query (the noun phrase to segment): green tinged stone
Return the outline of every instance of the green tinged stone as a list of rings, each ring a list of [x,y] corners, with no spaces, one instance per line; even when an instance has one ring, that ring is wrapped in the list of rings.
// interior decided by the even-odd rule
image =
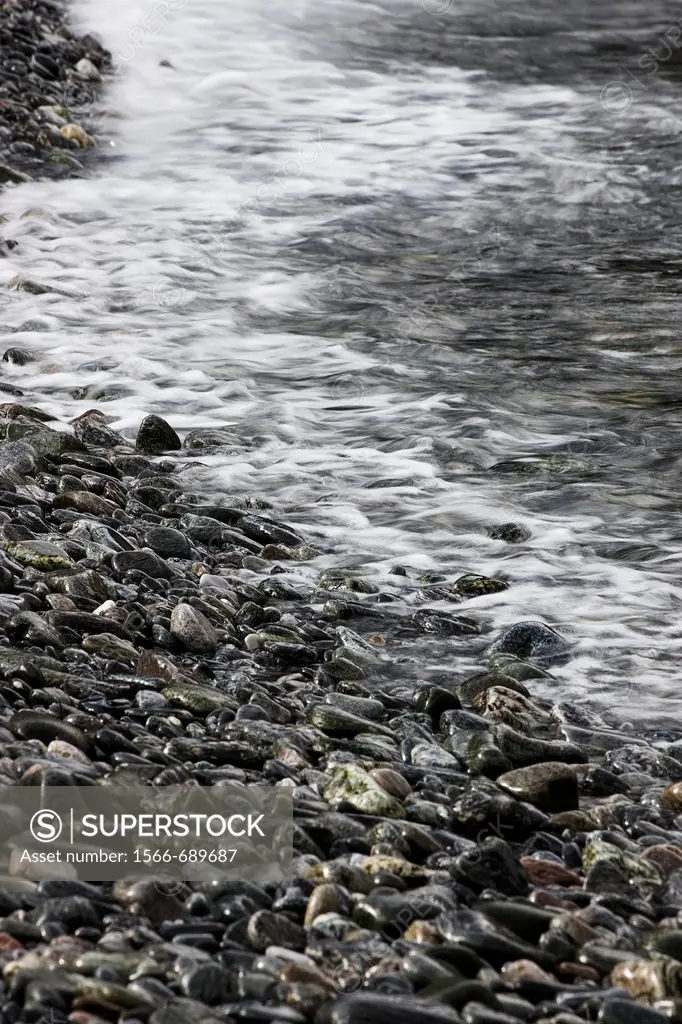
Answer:
[[[172,703],[192,711],[197,714],[209,714],[216,710],[227,709],[236,711],[238,707],[237,702],[225,694],[206,686],[174,683],[161,690],[162,694]]]
[[[75,564],[65,551],[56,545],[45,541],[33,540],[23,541],[4,541],[4,550],[9,557],[21,565],[33,568],[42,572],[47,572],[75,568]]]
[[[317,704],[309,709],[307,719],[308,723],[329,733],[350,736],[355,736],[361,733],[375,734],[384,736],[393,741],[395,735],[389,728],[361,716],[353,714],[328,704]]]
[[[334,770],[324,791],[324,799],[330,802],[346,801],[359,811],[369,814],[400,819],[404,817],[404,810],[402,804],[390,795],[367,773],[355,765],[341,765]]]
[[[461,599],[471,599],[485,595],[497,593],[509,589],[509,584],[501,580],[473,574],[466,574],[457,579],[452,586],[452,593],[457,597]]]
[[[321,574],[318,581],[318,587],[326,591],[341,590],[345,590],[354,593],[372,594],[378,592],[377,587],[368,580],[364,578],[356,576],[342,570],[329,570]]]
[[[498,653],[490,656],[488,665],[491,672],[499,673],[521,682],[528,680],[541,678],[552,679],[551,674],[544,670],[528,663],[512,654]]]
[[[663,884],[663,879],[660,871],[653,861],[647,860],[622,850],[598,836],[591,836],[588,840],[583,851],[582,862],[583,869],[586,874],[598,861],[609,860],[617,862],[624,870],[632,881],[639,879],[658,887]]]

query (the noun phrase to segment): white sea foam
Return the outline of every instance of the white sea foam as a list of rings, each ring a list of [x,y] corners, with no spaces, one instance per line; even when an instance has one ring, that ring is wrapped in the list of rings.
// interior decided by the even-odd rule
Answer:
[[[105,98],[106,157],[87,179],[25,185],[3,194],[4,234],[21,243],[0,266],[2,286],[18,274],[60,286],[72,296],[5,291],[3,314],[13,345],[29,348],[40,361],[6,371],[47,409],[69,419],[97,403],[129,437],[147,411],[162,414],[179,430],[228,426],[246,442],[232,453],[206,457],[191,473],[208,494],[258,490],[332,549],[320,564],[364,562],[383,577],[394,562],[448,574],[469,571],[509,577],[510,590],[472,602],[496,630],[521,619],[541,618],[572,634],[581,656],[557,670],[566,697],[604,683],[609,700],[633,666],[647,682],[646,709],[670,689],[682,588],[677,584],[680,548],[668,529],[669,495],[658,511],[652,486],[639,501],[624,494],[617,464],[604,479],[581,478],[552,502],[546,497],[570,476],[570,459],[593,458],[603,426],[593,410],[562,420],[568,399],[580,400],[582,386],[567,378],[565,395],[543,382],[541,362],[531,376],[494,328],[513,296],[495,298],[491,279],[487,319],[472,336],[469,304],[478,304],[509,244],[522,267],[552,235],[552,224],[578,216],[604,178],[609,158],[578,140],[576,126],[588,131],[596,98],[564,82],[503,82],[488,68],[464,71],[453,60],[431,60],[408,33],[434,32],[418,2],[361,3],[242,0],[81,0],[77,15],[115,54],[121,74]],[[487,473],[493,463],[529,453],[551,452],[562,441],[569,468],[526,478]],[[454,275],[459,304],[431,316],[411,276],[433,265],[438,281]],[[606,361],[618,355],[615,326],[586,317],[585,332]],[[634,540],[659,544],[658,557],[611,560],[598,545]],[[527,525],[532,540],[518,547],[488,538],[486,526],[511,520]],[[551,292],[521,292],[533,316],[551,316]],[[405,27],[380,55],[382,31],[398,17]],[[385,329],[386,317],[395,315],[403,333]],[[405,282],[404,294],[386,287],[393,277]],[[457,644],[440,654],[453,668]],[[71,396],[75,387],[92,389],[84,399]],[[676,357],[664,344],[659,358]]]

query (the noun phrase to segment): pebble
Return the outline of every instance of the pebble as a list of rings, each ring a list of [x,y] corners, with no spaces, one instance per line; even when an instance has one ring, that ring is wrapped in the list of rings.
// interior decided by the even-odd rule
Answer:
[[[498,776],[496,783],[519,799],[532,803],[543,810],[551,813],[579,809],[578,779],[575,769],[570,765],[557,762],[540,762],[525,768],[521,768]]]
[[[216,632],[203,614],[188,604],[181,603],[174,608],[170,620],[170,631],[173,637],[191,652],[211,656],[215,654],[218,643]]]
[[[154,414],[150,414],[143,419],[138,430],[136,441],[136,448],[141,451],[153,454],[161,454],[181,449],[181,440],[177,434],[163,418]]]
[[[665,1016],[653,1009],[632,1002],[625,999],[614,998],[605,1001],[598,1014],[597,1021],[601,1024],[662,1024],[670,1020],[670,1016]]]
[[[258,911],[249,918],[247,934],[252,947],[258,951],[262,951],[273,945],[282,945],[297,950],[304,950],[306,943],[306,934],[303,928],[282,914],[276,914],[268,910],[264,909]]]
[[[511,654],[521,659],[534,658],[551,658],[566,651],[568,643],[558,632],[541,622],[528,621],[514,624],[507,629],[488,647],[487,652],[488,657],[501,654]]]
[[[355,765],[342,765],[332,771],[324,791],[324,797],[332,806],[336,803],[347,803],[359,811],[390,818],[403,818],[404,812],[402,804],[385,790],[380,785],[374,778]]]
[[[9,557],[20,565],[36,569],[41,572],[49,572],[75,568],[75,564],[62,548],[55,544],[45,541],[25,539],[16,541],[6,540],[3,545],[4,550]]]

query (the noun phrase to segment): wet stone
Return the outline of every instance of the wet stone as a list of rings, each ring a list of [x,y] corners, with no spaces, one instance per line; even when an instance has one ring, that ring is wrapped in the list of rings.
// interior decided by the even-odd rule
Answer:
[[[75,490],[59,493],[54,500],[54,508],[69,509],[95,516],[111,517],[116,513],[120,506],[116,503],[98,495],[85,490]]]
[[[83,649],[90,653],[98,653],[105,657],[127,664],[136,664],[138,653],[133,645],[111,634],[103,633],[84,637],[82,644]]]
[[[384,817],[401,818],[405,815],[402,804],[382,788],[374,778],[357,766],[348,764],[338,767],[331,772],[323,795],[329,803],[347,803],[359,811]]]
[[[410,783],[398,772],[392,769],[382,768],[375,768],[368,773],[380,787],[392,796],[399,800],[404,800],[412,790]]]
[[[540,763],[524,768],[520,768],[497,777],[496,784],[520,799],[531,803],[543,810],[552,813],[575,809],[579,808],[578,779],[574,768],[569,765],[558,762]]]
[[[368,719],[375,720],[380,720],[386,716],[386,709],[380,701],[369,698],[353,696],[341,693],[331,693],[326,695],[325,702],[350,713]]]
[[[482,775],[492,779],[512,769],[513,763],[509,757],[501,751],[495,742],[492,732],[488,729],[462,729],[455,729],[445,741],[444,746],[447,751],[454,753],[472,775]]]
[[[216,963],[201,963],[186,970],[180,977],[180,984],[183,992],[187,997],[203,1003],[209,1006],[213,1006],[225,1001],[231,990],[231,975],[225,968]]]
[[[537,822],[533,822],[528,806],[518,801],[500,790],[487,780],[477,779],[474,785],[464,791],[455,800],[452,806],[453,824],[457,825],[457,832],[479,840],[495,834],[492,829],[509,841],[521,841],[529,836]],[[526,866],[523,860],[521,865]]]
[[[647,848],[642,855],[642,860],[650,860],[656,864],[666,876],[670,874],[674,871],[682,869],[682,848],[668,844],[661,843]]]
[[[508,543],[521,543],[531,538],[531,532],[523,526],[515,523],[506,523],[488,528],[487,533],[491,539],[502,540]]]
[[[445,889],[423,887],[404,893],[378,892],[371,893],[356,902],[353,912],[353,919],[360,927],[380,932],[385,939],[399,939],[410,925],[417,921],[431,920],[436,917],[445,909],[449,909],[454,906],[454,901]]]
[[[166,527],[151,527],[144,535],[145,546],[149,548],[162,558],[191,558],[191,547],[185,535],[181,531]]]
[[[239,519],[239,527],[246,537],[256,541],[263,545],[272,544],[283,544],[295,548],[303,544],[304,540],[291,528],[283,524],[276,523],[262,517],[251,515],[246,515]]]
[[[468,636],[480,633],[480,625],[472,618],[468,616],[459,616],[433,609],[420,609],[411,616],[411,624],[422,632],[450,636]]]
[[[235,699],[219,690],[193,683],[173,682],[162,690],[164,700],[176,706],[188,709],[198,716],[205,716],[213,712],[225,709],[233,711],[237,710],[238,705]]]
[[[130,571],[137,571],[156,579],[172,579],[175,575],[174,570],[150,548],[133,551],[122,551],[114,555],[112,559],[112,565],[115,572],[121,576]]]
[[[650,1005],[658,1000],[679,997],[682,993],[682,965],[672,962],[657,962],[640,959],[634,958],[615,965],[612,972],[613,983],[623,988],[636,1000]]]
[[[452,586],[452,594],[460,600],[466,600],[502,592],[509,588],[509,584],[501,580],[473,574],[465,574],[457,579]]]
[[[136,441],[136,448],[140,451],[156,454],[161,454],[165,452],[179,450],[181,446],[180,438],[166,420],[154,414],[150,414],[144,418],[138,430]]]
[[[534,906],[527,902],[508,900],[501,901],[487,900],[482,900],[478,907],[485,916],[512,931],[522,939],[531,942],[538,942],[543,934],[547,932],[555,918],[555,914],[551,911]]]
[[[503,654],[511,654],[521,659],[528,658],[550,658],[563,653],[567,650],[569,644],[558,632],[541,622],[528,621],[514,624],[502,633],[489,647],[487,651],[488,656]]]
[[[508,1013],[493,1009],[485,1003],[472,1000],[467,1003],[463,1013],[463,1018],[464,1024],[518,1024],[519,1018]],[[559,1020],[558,1024],[562,1024]]]
[[[36,569],[41,572],[49,572],[75,568],[75,564],[62,548],[55,544],[46,541],[34,540],[11,541],[7,540],[3,546],[6,553],[11,559],[22,565]]]
[[[542,740],[522,734],[503,724],[495,727],[495,735],[501,751],[518,767],[525,767],[544,762],[556,761],[571,764],[582,764],[588,761],[587,756],[578,745],[563,741]]]
[[[486,690],[475,698],[473,703],[475,708],[487,719],[508,724],[519,732],[525,732],[530,734],[541,726],[549,726],[551,717],[529,699],[508,687],[495,686]]]
[[[4,627],[7,634],[13,641],[23,640],[29,643],[44,647],[51,646],[58,649],[63,647],[64,643],[58,631],[51,626],[35,612],[20,612],[8,620]]]
[[[308,723],[321,729],[327,733],[350,736],[354,736],[360,733],[376,733],[392,739],[393,735],[389,728],[379,725],[373,721],[331,705],[323,704],[317,704],[310,709],[307,716]]]
[[[622,998],[611,998],[605,1001],[597,1017],[597,1021],[601,1024],[663,1024],[671,1019],[653,1009]]]
[[[498,686],[513,690],[529,698],[530,693],[527,687],[521,682],[508,675],[495,671],[488,672],[478,673],[466,680],[457,687],[457,693],[463,703],[467,705],[472,705],[475,699],[490,688]]]
[[[505,841],[496,837],[489,837],[478,843],[475,847],[458,855],[453,862],[452,869],[453,877],[476,890],[487,888],[493,888],[502,893],[512,896],[522,896],[527,894],[529,882],[526,871]]]
[[[554,959],[536,946],[519,939],[512,931],[495,922],[489,921],[481,912],[465,908],[441,914],[435,922],[443,938],[449,942],[463,943],[498,969],[509,962],[521,960],[527,961],[533,967],[542,970],[553,965]]]
[[[273,945],[283,946],[295,950],[303,950],[306,943],[306,935],[304,929],[282,914],[277,914],[265,909],[258,911],[250,917],[248,924],[248,939],[254,949],[258,951],[262,951]]]
[[[431,685],[421,687],[415,691],[413,699],[415,710],[428,714],[438,720],[443,712],[450,710],[456,710],[461,708],[461,702],[457,694],[442,687]]]
[[[83,418],[78,418],[74,423],[74,435],[87,446],[108,449],[126,445],[127,443],[124,437],[110,428],[104,423],[96,420],[94,416],[87,416]]]
[[[170,631],[173,637],[188,650],[198,654],[211,656],[215,653],[218,643],[217,635],[211,624],[203,614],[188,604],[183,603],[176,606],[172,613],[170,621]]]
[[[662,806],[671,810],[677,813],[682,813],[682,781],[676,781],[665,788],[661,796],[661,802]]]
[[[316,918],[322,914],[333,912],[342,912],[345,907],[345,902],[342,897],[338,886],[330,883],[324,883],[315,887],[307,903],[304,923],[306,927],[312,924]]]
[[[45,617],[50,624],[60,631],[69,630],[80,636],[87,634],[99,634],[105,629],[113,635],[130,643],[133,641],[133,634],[123,625],[111,617],[83,611],[51,611],[46,613]]]
[[[659,750],[635,744],[629,744],[610,751],[604,757],[604,766],[621,775],[632,772],[643,772],[656,778],[678,780],[682,780],[682,762],[663,753]]]
[[[9,724],[12,732],[26,739],[38,739],[46,743],[56,740],[61,740],[74,746],[86,753],[91,752],[93,748],[92,740],[79,729],[50,714],[37,711],[26,710],[19,712],[11,718]]]

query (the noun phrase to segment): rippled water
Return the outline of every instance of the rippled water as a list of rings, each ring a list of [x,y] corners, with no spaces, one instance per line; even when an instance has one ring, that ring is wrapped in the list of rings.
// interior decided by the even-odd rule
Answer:
[[[47,409],[68,419],[97,404],[131,437],[145,412],[160,412],[181,432],[198,427],[229,427],[235,442],[186,471],[209,494],[259,493],[329,553],[299,572],[309,580],[329,565],[356,566],[406,607],[416,606],[418,569],[454,578],[466,570],[505,578],[510,590],[450,608],[481,616],[487,640],[518,619],[542,618],[575,640],[574,656],[555,670],[564,697],[588,696],[628,717],[659,717],[680,711],[682,524],[680,516],[680,187],[680,54],[661,40],[673,22],[663,5],[429,0],[286,2],[255,0],[82,0],[78,17],[112,49],[122,72],[105,100],[102,149],[89,179],[24,185],[3,194],[4,233],[21,243],[0,265],[2,286],[19,273],[72,293],[35,295],[4,289],[3,320],[13,344],[32,349],[41,362],[7,371]],[[482,662],[474,646],[461,640],[402,642],[387,626],[396,671],[426,678],[441,670],[456,677]],[[488,538],[487,528],[510,520],[529,528],[530,540],[516,545]],[[415,568],[410,577],[387,576],[396,562]]]

